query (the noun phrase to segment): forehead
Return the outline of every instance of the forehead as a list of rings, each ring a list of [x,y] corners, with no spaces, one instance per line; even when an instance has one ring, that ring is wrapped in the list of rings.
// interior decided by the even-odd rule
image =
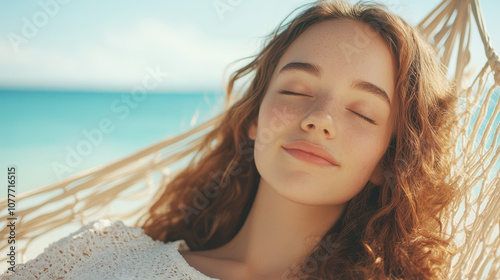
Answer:
[[[275,71],[275,75],[286,64],[292,62],[306,62],[318,65],[321,69],[322,75],[321,79],[334,79],[347,82],[356,79],[368,81],[384,88],[389,94],[393,95],[395,80],[395,61],[392,53],[383,38],[371,27],[363,23],[351,20],[335,19],[315,24],[303,32],[288,48],[281,58]]]

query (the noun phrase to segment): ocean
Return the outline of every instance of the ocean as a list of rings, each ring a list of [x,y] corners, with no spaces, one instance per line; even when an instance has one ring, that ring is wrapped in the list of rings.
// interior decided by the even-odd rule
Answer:
[[[33,90],[10,90],[2,89],[0,93],[0,103],[2,107],[0,113],[2,136],[0,140],[0,165],[4,169],[12,165],[17,167],[19,178],[18,192],[23,192],[48,185],[68,176],[93,167],[119,159],[198,125],[221,112],[225,96],[220,92],[151,93],[134,99],[131,93]]]

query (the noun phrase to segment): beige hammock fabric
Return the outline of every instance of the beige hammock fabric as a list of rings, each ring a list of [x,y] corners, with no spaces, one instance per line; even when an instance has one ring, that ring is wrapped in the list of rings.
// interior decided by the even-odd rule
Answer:
[[[454,259],[449,271],[449,279],[500,279],[500,159],[499,139],[500,129],[500,116],[499,111],[500,61],[492,47],[484,25],[478,0],[445,0],[418,25],[439,52],[443,63],[451,68],[455,66],[453,77],[461,87],[457,88],[457,93],[460,97],[460,117],[461,125],[454,154],[457,166],[452,177],[459,181],[463,192],[453,203],[445,216],[447,232],[454,237],[461,251]],[[34,242],[50,235],[52,231],[67,225],[82,225],[96,219],[105,218],[120,219],[130,226],[138,225],[140,216],[146,212],[154,200],[154,194],[172,178],[180,166],[192,157],[200,142],[200,136],[220,120],[220,115],[182,135],[167,139],[120,160],[71,176],[49,186],[18,195],[15,201],[19,207],[17,213],[16,243],[18,248],[16,261],[21,264],[28,260],[21,258]],[[474,22],[484,45],[487,61],[475,78],[467,80],[466,70],[470,60],[469,44]],[[1,200],[0,205],[1,240],[6,240],[10,233],[5,226],[8,215],[6,200]],[[7,242],[2,242],[0,248],[0,263],[6,265]],[[131,209],[131,201],[140,206]],[[112,211],[117,205],[120,211]]]

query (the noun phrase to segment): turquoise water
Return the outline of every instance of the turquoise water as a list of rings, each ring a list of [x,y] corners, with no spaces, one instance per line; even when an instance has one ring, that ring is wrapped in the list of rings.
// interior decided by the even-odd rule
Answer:
[[[0,113],[2,136],[0,140],[0,165],[5,171],[8,165],[17,165],[19,177],[19,193],[52,183],[70,175],[123,157],[164,139],[194,127],[220,112],[224,98],[223,93],[205,92],[171,93],[160,94],[152,93],[135,100],[130,93],[67,91],[14,90],[2,89],[0,93],[0,103],[2,107]]]

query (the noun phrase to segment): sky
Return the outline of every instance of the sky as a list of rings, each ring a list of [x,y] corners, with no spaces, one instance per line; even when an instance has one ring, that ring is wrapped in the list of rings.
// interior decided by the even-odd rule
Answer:
[[[0,88],[71,89],[129,92],[153,69],[160,75],[168,76],[168,82],[157,86],[153,91],[165,92],[174,91],[218,91],[222,88],[223,78],[227,77],[226,67],[235,60],[255,54],[260,46],[262,38],[270,32],[296,7],[312,1],[298,0],[250,0],[141,1],[119,0],[101,1],[93,0],[81,1],[71,0],[9,1],[3,0],[0,14]],[[436,1],[391,0],[382,2],[412,24],[416,24],[440,2]],[[500,1],[489,0],[481,2],[487,29],[491,35],[494,46],[500,46],[500,29],[494,22],[500,12]],[[482,47],[476,39],[477,47],[473,52],[484,62]]]

